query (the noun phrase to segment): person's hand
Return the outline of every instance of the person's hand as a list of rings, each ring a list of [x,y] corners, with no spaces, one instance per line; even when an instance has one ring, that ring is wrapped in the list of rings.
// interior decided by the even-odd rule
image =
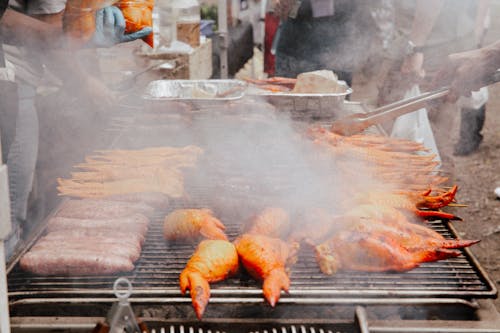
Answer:
[[[287,19],[291,9],[295,1],[293,0],[273,0],[273,7],[274,13],[275,15],[280,17],[280,19],[285,20]]]
[[[96,47],[110,47],[117,44],[131,41],[145,37],[151,33],[152,29],[149,27],[144,28],[136,32],[128,34],[125,34],[126,23],[123,15],[119,8],[114,6],[110,6],[99,10],[96,13],[96,28],[93,36],[89,43],[89,46]]]
[[[437,88],[449,85],[450,89],[447,99],[450,102],[454,102],[461,96],[469,96],[472,91],[476,91],[485,86],[491,83],[490,80],[496,69],[494,64],[490,61],[490,55],[483,48],[460,53],[450,54],[446,65],[439,71],[433,83],[433,87]]]
[[[423,63],[424,57],[423,53],[417,52],[419,53],[414,53],[404,58],[401,68],[401,73],[406,77],[412,78],[416,81],[420,80],[425,76],[425,72],[423,68]]]

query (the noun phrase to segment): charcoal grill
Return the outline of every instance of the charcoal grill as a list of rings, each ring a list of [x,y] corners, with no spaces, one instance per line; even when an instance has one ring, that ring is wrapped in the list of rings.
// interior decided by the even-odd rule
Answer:
[[[495,310],[490,299],[497,297],[497,288],[468,249],[462,249],[459,257],[420,265],[422,266],[405,273],[378,273],[340,272],[330,277],[321,273],[315,261],[313,251],[302,248],[297,264],[292,267],[290,293],[284,293],[276,307],[272,308],[264,301],[260,285],[244,273],[211,286],[211,298],[202,321],[196,320],[189,295],[181,296],[178,284],[178,276],[194,249],[194,245],[178,244],[167,244],[162,235],[162,224],[166,211],[159,213],[151,222],[141,256],[133,272],[109,276],[79,277],[52,276],[44,277],[32,275],[21,270],[18,265],[21,252],[7,267],[12,330],[22,332],[62,330],[74,332],[87,332],[106,316],[115,299],[112,286],[117,277],[125,277],[131,281],[134,291],[129,300],[138,317],[156,332],[267,332],[315,333],[329,332],[475,332],[479,333],[500,332],[500,316]],[[213,188],[196,188],[192,207],[210,207],[225,224],[229,238],[234,239],[241,231],[241,222],[248,216],[241,206],[241,198],[213,198]],[[457,233],[448,221],[430,221],[430,226],[447,238],[457,238]],[[122,126],[115,144],[126,146],[135,140]],[[45,223],[41,223],[24,249],[25,252],[44,233]],[[187,203],[174,201],[169,209],[183,208]],[[231,200],[239,201],[238,209],[226,209],[233,206]],[[130,122],[135,129],[140,128],[140,122]],[[155,133],[150,131],[149,140],[155,141]],[[139,140],[134,143],[139,146],[146,142]],[[234,184],[241,192],[243,184]]]
[[[431,263],[425,263],[420,267],[405,273],[356,273],[340,272],[331,277],[326,276],[320,272],[311,251],[301,251],[298,262],[291,270],[291,286],[289,294],[283,294],[277,306],[273,309],[264,303],[260,285],[243,273],[226,281],[212,285],[212,295],[203,320],[203,325],[220,323],[244,325],[245,321],[238,322],[235,318],[248,320],[246,327],[250,329],[252,318],[258,318],[259,325],[271,320],[286,324],[285,318],[293,321],[287,330],[293,332],[291,327],[310,330],[315,321],[319,323],[315,331],[331,325],[324,317],[336,319],[338,325],[349,325],[345,320],[352,319],[355,306],[375,308],[382,312],[395,307],[407,309],[397,311],[411,317],[410,312],[420,307],[420,316],[428,317],[431,312],[446,316],[445,312],[459,312],[461,316],[474,317],[471,313],[479,309],[478,299],[494,298],[497,293],[495,286],[468,250],[464,249],[459,257]],[[9,300],[14,327],[17,319],[21,322],[30,317],[71,317],[86,314],[90,320],[105,316],[115,298],[111,287],[117,276],[73,277],[40,277],[22,271],[14,260],[8,267]],[[134,287],[133,295],[129,300],[136,311],[147,323],[148,317],[155,323],[158,316],[178,323],[171,327],[179,327],[190,321],[197,327],[201,324],[196,321],[189,296],[181,296],[177,278],[195,247],[184,244],[169,244],[164,241],[162,234],[163,215],[158,215],[152,222],[141,255],[133,272],[118,275],[128,278]],[[431,221],[432,228],[448,238],[455,238],[456,234],[451,224],[444,221]],[[227,223],[229,237],[233,239],[240,231],[241,225]],[[236,216],[222,215],[224,221],[238,220]],[[356,316],[364,312],[364,308],[358,308]]]

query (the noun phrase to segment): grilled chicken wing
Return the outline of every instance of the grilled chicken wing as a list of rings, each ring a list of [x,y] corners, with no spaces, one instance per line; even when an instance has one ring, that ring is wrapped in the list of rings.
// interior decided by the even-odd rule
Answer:
[[[277,207],[268,207],[258,214],[251,219],[247,233],[253,233],[265,235],[272,237],[280,238],[285,236],[289,230],[290,226],[290,219],[288,213],[284,209]]]
[[[362,233],[354,231],[343,231],[336,235],[332,238],[316,247],[316,255],[321,271],[329,275],[333,274],[339,270],[352,270],[370,272],[399,271],[407,271],[417,267],[423,262],[442,260],[460,255],[460,251],[437,248],[436,247],[426,248],[415,248],[410,251],[404,247],[396,240],[383,233]]]
[[[238,256],[234,244],[224,240],[203,240],[198,246],[186,265],[185,269],[180,273],[180,288],[183,295],[188,288],[191,294],[192,302],[197,318],[201,319],[209,300],[210,294],[210,288],[209,283],[223,280],[237,272],[239,263]]]
[[[166,240],[196,240],[201,236],[210,239],[216,239],[227,240],[226,234],[224,233],[225,227],[221,221],[217,219],[209,209],[177,209],[165,217],[163,228],[163,234]]]
[[[273,308],[279,299],[281,290],[289,291],[290,281],[286,269],[286,265],[295,254],[293,249],[290,249],[287,244],[278,238],[274,238],[259,234],[247,234],[242,235],[234,241],[235,245],[242,264],[251,276],[258,280],[263,281],[263,288],[264,297]]]

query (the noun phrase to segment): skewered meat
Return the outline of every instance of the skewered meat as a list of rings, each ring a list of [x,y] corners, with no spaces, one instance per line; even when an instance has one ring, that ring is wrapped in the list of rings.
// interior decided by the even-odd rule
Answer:
[[[290,249],[286,243],[278,238],[274,238],[259,234],[247,234],[240,235],[234,242],[242,264],[251,276],[258,280],[264,281],[262,287],[264,296],[270,305],[274,307],[280,297],[281,290],[288,291],[290,286],[290,281],[286,269],[286,265],[291,261],[295,261],[295,254],[294,249]]]
[[[238,255],[233,244],[224,240],[203,240],[199,245],[187,263],[185,268],[180,275],[180,288],[183,295],[189,288],[192,301],[198,320],[202,317],[210,297],[210,288],[209,283],[220,281],[236,273],[239,267],[238,259]]]
[[[144,192],[160,192],[174,198],[181,198],[184,194],[184,179],[181,171],[169,169],[160,169],[149,177],[124,179],[113,181],[98,181],[94,182],[86,181],[76,181],[72,179],[58,179],[58,188],[60,195],[65,195],[83,198],[100,198],[115,195]]]
[[[113,201],[88,199],[84,199],[82,200],[68,200],[64,202],[56,213],[57,217],[88,219],[93,219],[116,218],[129,216],[138,213],[146,215],[150,215],[154,212],[154,208],[145,204],[139,203],[133,203]]]
[[[110,274],[120,272],[125,272],[133,270],[134,266],[131,260],[125,257],[105,252],[105,253],[90,249],[93,245],[89,244],[89,248],[85,250],[80,249],[60,251],[57,249],[46,249],[27,252],[20,260],[20,265],[22,269],[40,275],[93,275]]]
[[[147,192],[157,192],[175,198],[184,196],[184,178],[182,169],[195,166],[197,160],[200,154],[204,152],[198,146],[187,146],[182,148],[168,147],[157,147],[138,150],[108,150],[98,151],[93,155],[85,157],[85,162],[74,166],[83,171],[73,172],[71,179],[58,179],[58,185],[59,194],[83,198],[98,198]]]
[[[288,233],[290,226],[290,219],[288,213],[284,209],[277,207],[268,207],[258,214],[251,219],[247,233],[254,233],[266,235],[270,237],[282,238]]]
[[[447,178],[442,176],[437,168],[439,163],[435,160],[436,156],[429,154],[428,150],[420,144],[408,140],[394,139],[371,135],[357,135],[353,137],[346,137],[338,135],[319,127],[312,127],[307,130],[308,137],[313,140],[325,155],[333,157],[336,164],[336,169],[348,176],[358,177],[360,173],[368,175],[396,189],[409,190],[407,189],[422,191],[446,182]]]
[[[358,202],[374,204],[380,206],[387,206],[405,210],[414,213],[418,216],[425,217],[433,217],[456,220],[460,218],[452,214],[440,211],[434,210],[444,207],[453,201],[458,188],[457,186],[453,186],[450,190],[440,195],[430,196],[429,192],[422,194],[417,194],[409,192],[403,192],[391,193],[375,191],[369,191],[358,195]],[[428,210],[422,210],[419,208],[425,208]]]
[[[134,214],[132,215],[118,218],[102,219],[79,219],[75,218],[53,217],[49,220],[47,228],[48,231],[81,229],[94,230],[108,230],[112,232],[116,230],[137,233],[144,236],[148,228],[149,220],[146,216],[139,214]]]
[[[178,209],[167,215],[164,221],[163,228],[163,234],[165,239],[170,240],[188,240],[193,241],[198,240],[200,236],[210,239],[214,239],[227,240],[227,236],[224,232],[225,228],[224,224],[214,216],[211,210],[207,209]]]

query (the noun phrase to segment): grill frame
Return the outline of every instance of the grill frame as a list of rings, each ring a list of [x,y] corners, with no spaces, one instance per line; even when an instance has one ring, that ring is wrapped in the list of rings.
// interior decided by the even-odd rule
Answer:
[[[459,271],[461,265],[466,265],[473,271],[474,279],[480,281],[479,290],[455,289],[414,289],[418,282],[405,289],[399,287],[381,289],[376,287],[366,288],[311,288],[306,286],[312,282],[303,283],[304,288],[298,288],[292,269],[290,294],[283,294],[276,308],[299,305],[310,306],[343,306],[352,307],[356,305],[385,306],[389,305],[402,306],[440,305],[454,307],[463,307],[475,310],[479,307],[474,299],[495,298],[498,293],[497,288],[468,248],[461,250],[462,254],[459,258],[449,259],[434,263],[426,263],[410,272],[394,274],[387,281],[386,285],[395,285],[396,276],[419,275],[429,269],[429,274],[439,275],[438,267],[455,262]],[[132,273],[107,276],[95,283],[100,288],[74,288],[76,278],[55,277],[67,286],[56,290],[49,287],[55,285],[47,278],[45,283],[49,288],[41,291],[26,289],[29,282],[40,278],[24,273],[20,275],[17,284],[23,288],[13,287],[12,276],[19,273],[18,262],[21,257],[37,240],[44,232],[49,217],[41,222],[30,235],[30,240],[18,247],[20,251],[8,265],[7,270],[9,281],[9,304],[15,315],[20,310],[47,305],[54,308],[51,315],[60,316],[58,309],[70,305],[80,308],[109,308],[116,299],[112,290],[114,280],[120,276],[129,277],[135,290],[129,300],[134,305],[155,306],[168,305],[185,307],[192,312],[190,295],[181,296],[176,278],[191,254],[194,246],[183,253],[182,260],[171,274],[176,279],[167,287],[143,287],[136,283]],[[238,278],[233,278],[228,281],[211,285],[211,293],[210,304],[252,306],[257,306],[264,310],[263,316],[270,316],[269,307],[265,304],[259,284],[249,279],[243,285],[233,282]],[[145,142],[136,139],[141,137],[142,132],[136,128],[142,121],[143,113],[138,114],[134,109],[128,121],[110,129],[116,134],[110,148],[133,145],[141,146],[155,140],[147,138]],[[168,124],[172,138],[179,134],[177,125],[190,122],[200,117],[213,116],[210,111],[217,111],[209,109],[191,111],[188,115],[181,112],[170,114]],[[141,257],[135,265],[138,266],[152,244],[163,242],[158,231],[161,225],[163,215],[158,215],[152,222],[152,227],[148,233]],[[194,188],[196,204],[188,207],[214,207],[213,202],[207,202],[213,195],[215,186],[205,188]],[[435,228],[447,238],[457,238],[457,233],[452,224],[447,221],[433,221]],[[239,206],[246,193],[237,176],[235,184],[230,182],[230,186],[234,186],[237,197],[224,198],[228,200],[236,200]],[[234,239],[240,229],[239,225],[225,222],[235,220],[233,216],[220,216],[228,228],[230,239]],[[362,105],[355,103],[345,103],[342,113],[351,113],[358,110]],[[311,121],[304,112],[297,117],[300,122],[297,126],[302,127]],[[382,280],[388,277],[388,273],[353,273],[367,277],[382,276]],[[239,114],[227,116],[227,110],[215,113],[218,118],[239,118]],[[332,281],[338,281],[341,274],[350,281],[352,275],[348,276],[339,272]],[[170,209],[181,208],[187,203],[174,203]],[[323,280],[328,279],[317,269],[316,276]],[[197,142],[185,142],[180,138],[179,144],[201,144]],[[225,175],[236,176],[230,173],[230,169],[226,166]],[[164,111],[150,109],[151,114]],[[278,168],[277,179],[281,176]],[[278,191],[283,189],[280,182]],[[312,119],[319,124],[320,119]],[[161,120],[158,125],[166,125]],[[224,126],[222,121],[217,127]],[[226,195],[230,192],[225,188]]]

